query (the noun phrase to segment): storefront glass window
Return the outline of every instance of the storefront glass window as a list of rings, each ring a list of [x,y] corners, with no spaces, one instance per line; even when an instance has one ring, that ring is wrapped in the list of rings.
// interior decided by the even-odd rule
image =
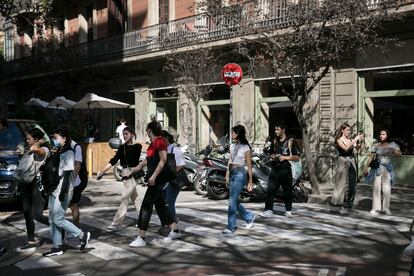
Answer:
[[[396,142],[400,147],[404,155],[414,155],[414,125],[409,120],[409,118],[414,118],[414,96],[406,96],[402,97],[395,97],[373,98],[374,106],[374,137],[376,138],[381,129],[385,128],[389,130],[391,134],[392,141]]]

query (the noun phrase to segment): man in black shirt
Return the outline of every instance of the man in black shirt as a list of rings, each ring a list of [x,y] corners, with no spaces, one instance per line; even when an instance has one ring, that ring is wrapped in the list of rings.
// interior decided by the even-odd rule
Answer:
[[[284,194],[284,201],[286,210],[285,215],[287,217],[292,217],[291,211],[293,198],[292,189],[292,174],[290,161],[299,161],[299,151],[296,142],[291,138],[286,135],[286,127],[285,123],[281,122],[275,125],[275,132],[276,136],[271,143],[269,153],[271,154],[272,166],[271,172],[269,178],[268,188],[264,212],[260,214],[263,217],[273,217],[273,212],[274,198],[281,184]]]

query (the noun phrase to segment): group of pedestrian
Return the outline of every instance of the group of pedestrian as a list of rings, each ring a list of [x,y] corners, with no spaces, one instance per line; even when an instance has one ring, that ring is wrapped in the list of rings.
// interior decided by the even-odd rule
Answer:
[[[168,242],[182,236],[177,226],[178,220],[174,204],[181,189],[176,180],[167,180],[164,169],[168,154],[174,154],[177,175],[183,171],[185,162],[179,147],[175,146],[173,136],[162,128],[158,122],[152,120],[145,129],[150,140],[145,159],[140,161],[142,145],[134,142],[136,135],[134,129],[124,124],[120,130],[124,142],[119,148],[115,155],[97,176],[98,181],[105,172],[120,161],[122,168],[123,187],[120,206],[107,230],[118,231],[127,211],[130,199],[138,213],[138,235],[128,246],[141,247],[147,245],[146,236],[154,206],[161,223],[160,231],[166,235],[163,241]],[[85,250],[91,234],[79,228],[79,209],[78,205],[84,185],[81,185],[80,173],[82,162],[82,155],[80,146],[70,139],[69,131],[65,128],[60,128],[53,133],[52,145],[45,142],[44,133],[35,127],[27,133],[26,140],[30,148],[29,152],[33,153],[36,166],[41,166],[52,154],[59,154],[59,183],[49,195],[43,194],[40,170],[30,184],[24,185],[23,196],[23,207],[27,230],[27,243],[21,249],[36,247],[34,220],[45,221],[43,210],[47,199],[49,207],[49,217],[48,222],[53,243],[52,250],[43,256],[63,255],[62,240],[65,235],[79,238],[81,251]],[[254,213],[246,208],[240,203],[239,197],[244,186],[249,191],[253,190],[252,167],[252,149],[246,137],[246,130],[241,124],[231,128],[231,137],[232,141],[226,175],[226,182],[229,188],[229,197],[227,225],[223,231],[224,234],[233,234],[237,229],[237,213],[246,222],[244,228],[248,230],[253,228],[256,217]],[[271,163],[267,196],[263,212],[258,214],[266,219],[273,216],[274,197],[281,185],[284,193],[285,217],[292,218],[293,193],[292,162],[300,161],[300,151],[295,139],[287,135],[285,122],[281,122],[275,125],[275,138],[271,140],[269,152]],[[347,124],[343,124],[335,138],[335,143],[339,154],[336,172],[336,179],[331,204],[340,208],[341,213],[353,208],[357,179],[355,156],[355,151],[361,149],[361,141],[364,137],[362,132],[352,138],[351,127]],[[371,214],[376,215],[381,211],[390,214],[390,188],[395,174],[389,157],[401,155],[398,145],[389,141],[389,132],[385,129],[380,131],[379,140],[373,145],[367,165],[364,170],[365,175],[372,174],[374,178],[373,203]],[[142,201],[138,198],[138,185],[136,179],[142,176],[146,166],[145,180],[148,186]],[[69,205],[73,215],[73,223],[65,219],[65,213]],[[381,206],[381,189],[384,199]]]
[[[391,156],[401,156],[402,153],[397,143],[390,141],[390,132],[386,129],[381,129],[377,140],[373,143],[369,157],[363,170],[363,174],[367,182],[373,182],[372,208],[370,214],[376,216],[382,212],[388,215],[391,214],[390,208],[391,186],[395,179],[395,172],[391,160]],[[356,191],[357,177],[357,170],[355,157],[356,151],[361,150],[363,145],[361,142],[364,138],[363,132],[358,134],[352,139],[351,128],[349,124],[343,122],[335,138],[335,144],[339,154],[336,172],[334,189],[331,202],[332,207],[340,208],[339,211],[342,214],[347,212],[353,208]]]
[[[90,233],[79,228],[79,212],[78,205],[82,190],[75,188],[81,184],[79,174],[82,161],[82,155],[80,146],[70,139],[69,129],[62,127],[54,131],[51,143],[48,143],[44,132],[38,128],[33,128],[27,131],[26,136],[26,141],[29,147],[27,154],[32,155],[33,161],[34,178],[26,182],[19,182],[18,189],[22,195],[23,201],[23,211],[26,224],[27,234],[27,242],[20,248],[23,250],[31,248],[35,248],[39,246],[39,241],[35,239],[35,220],[48,225],[53,245],[50,251],[43,254],[48,257],[63,254],[62,240],[65,235],[71,236],[79,239],[80,245],[80,250],[84,251],[89,241]],[[48,193],[46,192],[44,179],[47,178],[41,174],[42,167],[51,157],[58,158],[56,176],[54,180],[58,184]],[[74,223],[71,222],[65,218],[65,213],[70,204]],[[47,203],[49,210],[49,218],[42,215]]]

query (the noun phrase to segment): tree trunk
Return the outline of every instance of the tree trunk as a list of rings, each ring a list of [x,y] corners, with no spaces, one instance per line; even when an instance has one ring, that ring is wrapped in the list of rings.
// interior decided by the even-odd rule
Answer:
[[[310,141],[309,135],[306,126],[302,126],[303,142],[304,149],[307,166],[310,182],[311,182],[312,194],[320,194],[319,187],[319,183],[317,175],[317,170],[316,159],[313,154],[311,150]]]
[[[312,194],[320,194],[319,187],[319,183],[317,175],[317,170],[316,159],[313,154],[311,149],[308,125],[306,122],[306,118],[304,118],[303,112],[303,108],[299,108],[295,108],[295,112],[301,128],[302,129],[303,143],[304,150],[308,172],[312,190]]]

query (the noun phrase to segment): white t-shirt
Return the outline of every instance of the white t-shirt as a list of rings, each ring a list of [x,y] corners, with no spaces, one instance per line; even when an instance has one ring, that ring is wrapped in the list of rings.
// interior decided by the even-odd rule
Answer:
[[[62,176],[64,171],[74,171],[74,153],[72,150],[68,150],[60,154],[59,172],[59,176]],[[68,193],[69,199],[71,199],[73,192],[74,182],[74,178],[70,176],[69,181],[69,186]],[[62,177],[59,183],[59,184],[55,190],[52,194],[57,198],[59,196],[64,178]]]
[[[33,158],[34,158],[35,165],[37,168],[41,168],[40,167],[46,159],[47,158],[49,157],[50,153],[50,152],[49,148],[45,147],[43,147],[41,148],[45,151],[46,155],[44,156],[43,157],[38,155],[34,154]],[[38,176],[40,175],[40,171],[39,170],[37,174]]]
[[[185,160],[183,156],[182,152],[180,148],[174,145],[170,144],[167,148],[167,152],[170,153],[174,153],[176,164],[176,166],[185,166]]]
[[[71,143],[71,148],[75,151],[74,154],[74,161],[84,162],[83,161],[82,154],[82,150],[80,145],[76,146],[76,148],[75,149],[76,142],[72,140]],[[81,182],[79,175],[74,171],[73,176],[75,178],[74,185],[75,187],[79,185]]]
[[[230,164],[233,164],[243,166],[245,165],[246,158],[245,157],[245,153],[249,151],[250,151],[250,147],[248,145],[242,144],[236,143],[238,144],[232,144],[230,147]]]
[[[125,143],[125,141],[123,137],[123,131],[126,126],[126,124],[124,123],[120,123],[122,124],[118,126],[116,130],[117,135],[118,133],[118,138],[121,139],[122,143]]]

